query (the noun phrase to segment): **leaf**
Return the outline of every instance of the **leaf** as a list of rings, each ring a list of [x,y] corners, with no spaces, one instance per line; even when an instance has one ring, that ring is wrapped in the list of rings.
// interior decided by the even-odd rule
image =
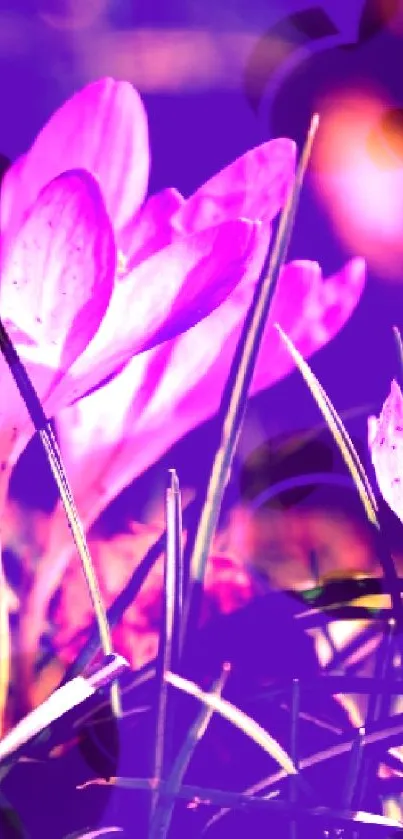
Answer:
[[[172,710],[164,673],[177,666],[179,650],[179,630],[182,606],[183,567],[181,501],[178,478],[175,470],[170,470],[170,481],[166,493],[165,505],[166,517],[166,543],[164,573],[164,624],[161,629],[157,663],[158,695],[153,775],[158,782],[164,777],[166,767],[169,762],[169,752],[172,730]],[[152,801],[152,813],[157,806],[158,793]]]
[[[31,380],[3,324],[0,319],[0,349],[8,365],[37,432],[44,449],[62,501],[66,515],[81,562],[93,605],[103,652],[105,656],[113,655],[113,645],[109,626],[87,541],[70,488],[58,445]],[[111,690],[112,705],[116,716],[120,716],[120,703],[117,685],[113,684]]]
[[[234,453],[239,437],[245,412],[247,399],[267,319],[280,272],[286,258],[302,185],[320,118],[316,114],[312,119],[305,144],[298,164],[294,183],[282,212],[273,248],[265,262],[242,330],[223,395],[220,412],[222,420],[222,434],[220,444],[213,463],[194,543],[190,566],[190,577],[185,603],[183,623],[182,645],[186,639],[185,631],[190,620],[195,627],[198,620],[198,597],[203,580],[207,561],[223,498],[230,474]]]
[[[201,689],[193,682],[177,675],[172,673],[167,673],[165,677],[169,684],[201,701],[225,718],[263,749],[280,765],[286,774],[295,775],[297,771],[291,759],[279,743],[254,720],[227,700],[216,694],[206,692]]]
[[[156,808],[155,814],[150,829],[149,839],[165,839],[170,827],[175,798],[170,796],[175,796],[180,789],[196,746],[204,736],[215,709],[205,703],[190,729],[172,767],[166,782],[165,790],[166,796],[165,801],[160,802],[160,806]],[[211,689],[211,695],[220,697],[230,671],[230,664],[225,664],[221,675],[214,683]]]

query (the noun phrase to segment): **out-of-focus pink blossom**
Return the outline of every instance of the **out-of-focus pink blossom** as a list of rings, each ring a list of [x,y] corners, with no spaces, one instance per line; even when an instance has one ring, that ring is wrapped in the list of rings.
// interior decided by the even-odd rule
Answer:
[[[379,419],[372,415],[368,421],[368,442],[379,488],[383,497],[389,506],[403,523],[403,396],[397,382],[393,381],[391,387],[391,391],[384,404]]]
[[[127,657],[133,667],[140,667],[152,659],[157,650],[162,616],[163,592],[163,557],[161,557],[148,575],[135,600],[126,611],[122,620],[114,631],[114,643],[116,651]],[[161,533],[161,528],[153,526],[140,525],[133,528],[133,534],[125,534],[106,541],[91,541],[91,550],[104,602],[109,605],[125,585],[142,557],[144,552]],[[67,664],[72,661],[82,647],[83,641],[82,631],[93,622],[93,612],[87,591],[83,585],[79,565],[71,563],[62,582],[57,610],[53,619],[55,632],[53,640],[61,660]],[[252,579],[239,561],[234,557],[215,553],[208,559],[201,619],[202,624],[219,613],[229,613],[247,604],[256,592]]]

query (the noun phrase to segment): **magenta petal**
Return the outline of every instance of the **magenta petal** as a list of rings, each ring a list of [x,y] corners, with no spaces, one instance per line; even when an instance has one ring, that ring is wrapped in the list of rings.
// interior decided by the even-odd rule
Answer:
[[[24,200],[21,194],[21,174],[24,168],[26,160],[26,155],[23,155],[9,167],[5,173],[1,184],[0,197],[0,229],[2,240],[2,257],[4,258],[7,248],[9,242],[12,237],[13,215],[16,202]]]
[[[272,221],[284,204],[294,175],[296,147],[290,139],[276,139],[252,149],[209,180],[192,196],[186,202],[176,215],[175,220],[180,229],[191,231],[217,224],[227,219],[243,217],[255,220]]]
[[[130,222],[135,212],[141,205],[147,190],[149,167],[148,131],[146,114],[139,95],[129,83],[106,78],[89,85],[77,93],[56,111],[39,134],[32,147],[21,163],[12,196],[7,199],[9,209],[4,217],[11,226],[13,233],[17,230],[25,214],[45,185],[66,170],[78,168],[88,170],[99,182],[108,212],[119,234]]]
[[[67,368],[86,347],[98,328],[107,308],[111,294],[115,268],[115,250],[113,232],[97,184],[87,172],[74,171],[60,176],[43,189],[15,241],[3,271],[0,288],[0,304],[3,320],[10,330],[12,338],[22,347],[40,347],[42,360],[49,367]]]
[[[127,228],[121,246],[125,258],[127,262],[127,272],[131,271],[143,261],[147,259],[154,253],[171,244],[174,239],[178,238],[178,234],[173,225],[172,220],[175,214],[183,204],[185,200],[177,190],[169,188],[149,198]]]
[[[403,396],[397,383],[393,381],[391,387],[391,391],[384,404],[379,419],[371,416],[368,421],[368,440],[372,462],[374,467],[379,488],[384,499],[397,516],[403,523]]]
[[[110,305],[98,333],[85,354],[79,359],[71,371],[72,391],[63,397],[63,405],[87,392],[126,363],[134,354],[142,352],[187,330],[221,304],[250,269],[256,258],[255,242],[258,237],[256,226],[248,222],[234,221],[178,240],[140,265],[126,279],[116,283]]]
[[[59,416],[58,423],[63,452],[74,488],[80,494],[80,509],[85,510],[86,522],[90,523],[122,489],[159,458],[182,436],[215,414],[218,409],[247,310],[250,304],[258,272],[248,272],[225,302],[190,330],[162,346],[133,359],[119,375],[105,386]],[[293,367],[272,325],[273,319],[281,316],[297,344],[309,355],[318,349],[340,329],[358,301],[364,282],[363,262],[348,263],[340,274],[324,281],[317,263],[292,263],[284,268],[279,285],[271,321],[267,326],[251,392],[265,388],[288,373]],[[334,296],[338,290],[348,297],[343,303]]]
[[[365,285],[366,267],[364,260],[357,258],[347,263],[340,272],[329,278],[323,278],[321,269],[317,263],[306,261],[297,261],[290,263],[283,268],[271,310],[269,322],[265,332],[252,386],[253,392],[272,385],[294,369],[294,363],[282,343],[278,333],[271,326],[277,322],[293,342],[304,358],[308,358],[332,340],[349,320],[361,297]]]
[[[64,458],[81,513],[88,525],[124,487],[153,463],[182,435],[215,413],[217,409],[243,320],[250,305],[260,266],[257,262],[250,271],[246,271],[241,281],[225,302],[190,330],[161,346],[133,358],[123,371],[101,388],[58,415],[57,424]],[[264,251],[262,247],[260,257],[262,262]]]

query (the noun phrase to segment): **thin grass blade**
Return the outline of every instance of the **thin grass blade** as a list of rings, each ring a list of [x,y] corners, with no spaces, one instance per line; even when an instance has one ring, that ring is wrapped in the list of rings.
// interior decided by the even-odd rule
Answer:
[[[293,360],[300,371],[320,410],[327,423],[347,467],[353,479],[369,521],[376,529],[379,535],[380,527],[377,515],[377,507],[374,494],[371,488],[370,483],[361,464],[357,453],[340,418],[327,395],[310,368],[290,339],[277,323],[276,327]],[[403,626],[403,606],[400,594],[400,583],[393,560],[379,542],[380,551],[378,556],[381,563],[386,586],[390,595],[392,608],[398,626]]]
[[[215,457],[196,534],[191,558],[189,584],[186,595],[182,639],[182,645],[185,639],[185,633],[190,617],[196,625],[199,605],[198,591],[202,585],[213,536],[217,524],[223,496],[230,474],[231,467],[245,412],[248,393],[268,315],[282,265],[286,258],[301,190],[320,118],[316,114],[312,120],[296,173],[294,184],[281,215],[278,229],[273,248],[263,267],[236,351],[222,400],[220,412],[223,418],[221,442]]]
[[[169,702],[168,686],[163,674],[177,666],[179,650],[179,632],[182,604],[183,565],[182,560],[182,521],[179,482],[175,470],[169,470],[169,485],[166,491],[165,504],[166,530],[166,546],[164,572],[164,619],[161,633],[157,661],[158,694],[154,762],[154,776],[158,784],[165,775],[166,766],[169,761],[169,752],[172,733],[172,709]],[[158,801],[158,792],[151,802],[151,819]]]
[[[204,703],[230,722],[258,745],[279,764],[287,775],[297,775],[296,767],[289,756],[276,740],[248,715],[223,698],[219,696],[205,692],[193,682],[170,672],[165,675],[166,680],[173,686]]]
[[[111,635],[94,568],[85,535],[74,501],[59,449],[40,401],[26,370],[13,345],[1,321],[0,322],[0,349],[8,365],[43,446],[63,504],[75,544],[80,558],[95,614],[103,652],[105,656],[113,655],[113,647]],[[119,716],[121,712],[120,701],[117,684],[113,684],[111,691],[111,700],[115,715]]]
[[[176,798],[196,747],[204,735],[215,709],[206,704],[202,708],[188,732],[182,747],[178,753],[164,787],[164,793],[156,810],[149,834],[149,839],[165,839],[169,830]],[[213,685],[210,691],[211,695],[220,697],[230,671],[230,665],[225,664],[222,673]]]

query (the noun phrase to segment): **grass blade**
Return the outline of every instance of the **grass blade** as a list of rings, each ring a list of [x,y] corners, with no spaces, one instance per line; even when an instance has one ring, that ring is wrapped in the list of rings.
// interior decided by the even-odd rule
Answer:
[[[204,703],[230,722],[258,745],[279,764],[287,775],[297,775],[296,767],[289,756],[276,740],[255,721],[244,712],[237,708],[233,704],[219,696],[205,692],[193,682],[170,672],[164,675],[169,684]]]
[[[159,687],[157,705],[157,710],[154,764],[154,776],[158,782],[164,777],[166,765],[170,761],[168,753],[172,731],[172,714],[169,713],[168,686],[163,674],[177,666],[179,650],[179,629],[182,605],[182,581],[183,577],[182,558],[182,524],[179,482],[175,470],[170,470],[170,481],[166,493],[165,505],[166,517],[166,550],[164,572],[164,619],[161,634],[157,662],[157,676]],[[151,818],[157,805],[158,795],[157,793],[151,803]]]
[[[347,467],[353,479],[369,521],[380,534],[380,527],[377,515],[377,507],[374,494],[353,444],[340,418],[325,392],[310,368],[290,339],[277,323],[276,327],[293,360],[300,371],[320,410],[327,423]],[[380,551],[379,558],[382,565],[386,586],[390,595],[392,608],[396,622],[399,626],[403,626],[403,606],[400,594],[400,582],[392,559],[379,542]]]
[[[126,660],[120,656],[113,656],[111,660],[100,668],[91,676],[87,678],[79,676],[55,691],[42,703],[21,720],[0,742],[0,762],[8,759],[12,756],[30,741],[62,716],[88,699],[100,688],[110,684],[114,680],[129,666]]]
[[[176,797],[182,785],[183,780],[196,747],[204,735],[215,709],[209,705],[204,704],[195,721],[188,731],[186,738],[178,754],[164,787],[164,793],[159,807],[156,811],[150,830],[149,839],[165,839],[169,830]],[[230,665],[225,664],[221,675],[213,685],[210,692],[212,696],[220,697],[230,671]]]
[[[198,620],[199,592],[204,578],[205,568],[218,518],[245,412],[247,397],[268,315],[281,268],[286,258],[299,198],[313,143],[320,119],[315,115],[312,120],[305,145],[297,169],[294,184],[281,215],[276,238],[271,252],[263,267],[236,351],[222,400],[221,410],[223,421],[221,442],[215,457],[195,538],[191,559],[189,584],[186,596],[182,638],[182,645],[185,639],[185,633],[190,617],[194,626]]]
[[[326,822],[330,820],[341,826],[369,825],[390,831],[394,829],[399,831],[403,830],[403,824],[395,819],[363,811],[343,811],[320,806],[314,807],[290,806],[289,802],[266,797],[262,797],[246,792],[232,792],[216,789],[206,788],[194,785],[183,785],[176,794],[177,798],[190,802],[196,800],[201,804],[227,808],[226,813],[233,809],[246,811],[255,810],[271,812],[275,814],[282,814],[287,818],[304,818],[308,817]],[[122,777],[121,775],[108,781],[104,779],[92,779],[76,788],[81,789],[95,785],[112,785],[123,789],[138,790],[150,790],[156,785],[152,779]],[[203,830],[204,834],[209,825]]]
[[[101,642],[102,650],[105,656],[113,655],[113,647],[111,635],[96,576],[88,546],[65,471],[59,449],[40,401],[26,370],[13,345],[1,321],[0,322],[0,349],[9,367],[44,449],[61,498],[72,534],[81,562],[94,610]],[[116,717],[120,715],[120,702],[117,684],[113,684],[111,691],[112,706]]]

